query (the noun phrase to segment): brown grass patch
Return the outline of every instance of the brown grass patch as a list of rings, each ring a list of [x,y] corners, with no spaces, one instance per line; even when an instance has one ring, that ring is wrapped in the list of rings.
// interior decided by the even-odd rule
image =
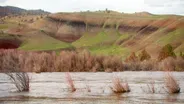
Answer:
[[[121,83],[121,81],[119,77],[116,77],[112,80],[113,86],[114,87],[110,87],[113,92],[116,93],[121,93],[130,92],[130,89],[128,83],[129,82],[125,82]]]

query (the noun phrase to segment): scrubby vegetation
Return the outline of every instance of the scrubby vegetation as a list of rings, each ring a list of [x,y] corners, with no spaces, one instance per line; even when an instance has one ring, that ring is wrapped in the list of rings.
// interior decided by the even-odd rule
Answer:
[[[114,86],[110,87],[113,92],[116,93],[121,93],[130,92],[130,89],[128,83],[129,82],[125,82],[121,83],[121,79],[119,77],[115,77],[115,79],[114,77],[112,81],[113,85]]]
[[[139,60],[142,61],[151,59],[151,57],[145,49],[144,50],[143,49],[139,55]]]
[[[1,50],[0,53],[0,63],[1,68],[0,66],[1,71],[11,70],[13,68],[20,71],[35,72],[89,72],[104,71],[104,70],[109,68],[113,71],[122,71],[123,69],[123,63],[120,57],[114,56],[93,55],[92,55],[87,51],[83,50],[85,51],[76,52],[78,51],[61,51],[58,55],[54,52],[49,53],[43,52],[39,53],[35,52],[29,52],[13,50]]]
[[[173,75],[171,73],[167,72],[165,76],[165,87],[166,87],[168,92],[172,94],[173,93],[179,93],[180,91],[180,87],[177,81]]]
[[[184,59],[180,57],[174,58],[169,57],[161,61],[157,61],[152,59],[148,60],[140,61],[139,62],[138,57],[137,58],[133,52],[132,56],[130,59],[134,61],[128,61],[123,62],[122,58],[118,56],[108,55],[109,56],[101,55],[95,55],[86,50],[74,51],[61,51],[60,53],[52,52],[32,52],[13,50],[0,50],[0,70],[3,71],[16,71],[37,72],[86,72],[107,71],[105,72],[122,71],[156,71],[160,70],[160,71],[164,70],[177,71],[183,71],[184,67]],[[167,70],[166,64],[170,67]]]
[[[173,47],[169,44],[168,44],[164,46],[159,54],[158,59],[160,61],[168,57],[174,57],[175,59],[176,56],[173,50]]]
[[[23,72],[17,72],[15,73],[6,73],[6,75],[8,75],[13,83],[15,85],[19,92],[25,91],[29,91],[30,87],[29,83],[30,83],[29,75],[27,73]]]
[[[157,90],[155,86],[155,81],[152,79],[150,79],[150,82],[145,86],[147,87],[142,87],[140,88],[144,91],[142,92],[151,93],[156,93],[156,89]]]

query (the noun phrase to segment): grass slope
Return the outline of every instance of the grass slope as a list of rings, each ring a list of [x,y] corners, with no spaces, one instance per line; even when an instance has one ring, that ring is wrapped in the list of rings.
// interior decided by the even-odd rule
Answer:
[[[60,41],[49,36],[43,34],[39,34],[39,35],[30,36],[29,39],[25,39],[25,41],[21,46],[19,49],[24,50],[38,51],[49,50],[56,50],[61,49],[72,48],[71,44]]]
[[[105,46],[93,47],[89,48],[90,52],[94,54],[110,55],[117,55],[123,57],[121,58],[125,58],[128,54],[129,56],[130,50],[129,49],[124,47],[125,48],[116,45],[113,45],[109,46]]]
[[[165,45],[173,42],[177,42],[181,41],[182,42],[184,38],[184,29],[178,29],[165,35],[161,37],[160,38],[160,39],[156,41],[158,43],[156,44]]]
[[[112,42],[114,41],[120,37],[119,34],[115,33],[117,32],[109,33],[108,33],[104,31],[98,33],[96,34],[92,34],[94,35],[90,34],[90,35],[87,33],[86,33],[78,40],[72,43],[72,45],[76,47],[76,48],[85,47],[90,47],[98,45],[106,45],[104,44]]]

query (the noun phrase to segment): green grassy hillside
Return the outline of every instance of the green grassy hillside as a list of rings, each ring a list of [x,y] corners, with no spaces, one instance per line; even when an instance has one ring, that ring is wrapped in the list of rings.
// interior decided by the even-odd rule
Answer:
[[[54,50],[65,49],[72,48],[71,44],[70,43],[66,43],[53,38],[44,34],[38,33],[35,33],[40,35],[32,35],[27,38],[24,38],[24,42],[23,43],[19,48],[20,50],[24,50],[39,51],[50,50]]]
[[[148,50],[151,56],[155,57],[163,46],[167,44],[171,44],[174,48],[174,50],[177,54],[180,52],[184,52],[184,16],[168,15],[155,15],[144,12],[140,13],[130,14],[120,13],[113,11],[105,12],[107,11],[97,11],[95,12],[84,12],[66,13],[62,13],[50,14],[49,16],[45,16],[41,18],[39,15],[35,16],[22,16],[20,17],[2,18],[5,23],[0,25],[0,29],[6,33],[10,33],[16,35],[21,35],[22,43],[18,49],[25,50],[37,51],[56,50],[72,48],[88,49],[90,51],[94,54],[114,55],[118,55],[124,58],[128,56],[132,52],[139,52],[144,49]],[[32,18],[34,21],[29,22]]]

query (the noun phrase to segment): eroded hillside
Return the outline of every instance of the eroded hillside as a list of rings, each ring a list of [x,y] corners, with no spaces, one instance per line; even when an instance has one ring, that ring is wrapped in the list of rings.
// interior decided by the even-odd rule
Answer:
[[[64,44],[65,48],[72,47],[76,49],[87,48],[93,53],[110,55],[115,54],[125,57],[132,52],[138,53],[142,50],[145,49],[150,53],[152,57],[157,57],[158,53],[163,46],[169,43],[173,46],[176,53],[184,52],[184,16],[168,15],[155,15],[144,12],[140,13],[131,14],[127,14],[110,11],[109,13],[103,12],[89,12],[61,13],[51,14],[47,16],[42,17],[41,19],[37,19],[33,22],[27,23],[22,26],[17,27],[9,29],[9,33],[14,34],[14,33],[24,35],[24,39],[26,40],[20,49],[30,49],[25,45],[31,43],[35,43],[34,41],[37,40],[38,43],[42,41],[38,41],[43,39],[43,44],[49,44],[48,50],[55,49],[49,47],[58,47],[57,49],[64,48],[60,46],[60,45]],[[51,39],[57,40],[58,44],[56,46],[48,41]],[[44,50],[47,50],[47,45],[42,45],[45,47]],[[31,39],[35,40],[32,42]],[[42,49],[37,48],[41,51]],[[17,33],[17,29],[19,30]],[[26,39],[29,37],[30,39]]]

